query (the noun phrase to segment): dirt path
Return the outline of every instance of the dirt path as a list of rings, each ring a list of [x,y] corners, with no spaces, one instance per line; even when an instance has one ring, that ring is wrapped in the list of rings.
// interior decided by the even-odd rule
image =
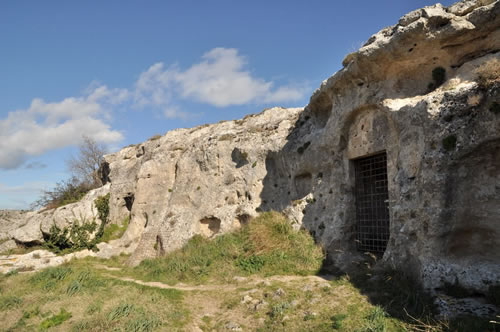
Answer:
[[[105,277],[111,278],[146,286],[164,289],[174,289],[182,291],[223,291],[225,292],[234,291],[242,285],[249,286],[255,286],[262,283],[270,283],[274,281],[287,283],[301,281],[305,283],[309,283],[313,282],[318,283],[325,283],[332,279],[332,277],[328,275],[320,276],[273,276],[265,278],[257,277],[253,276],[248,278],[246,277],[235,277],[235,284],[188,285],[180,283],[175,285],[170,285],[160,282],[148,282],[128,277],[122,277],[110,274],[104,274]],[[95,267],[110,271],[117,271],[121,268],[114,268],[102,265],[101,265]]]

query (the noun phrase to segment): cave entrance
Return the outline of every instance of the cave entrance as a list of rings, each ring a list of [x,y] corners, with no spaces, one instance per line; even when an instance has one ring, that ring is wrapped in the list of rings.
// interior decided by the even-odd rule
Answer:
[[[387,162],[387,154],[384,152],[367,157],[364,157],[354,160],[355,178],[356,221],[356,241],[358,250],[376,253],[383,253],[386,249],[390,234],[389,227],[390,223],[389,214],[388,197]]]

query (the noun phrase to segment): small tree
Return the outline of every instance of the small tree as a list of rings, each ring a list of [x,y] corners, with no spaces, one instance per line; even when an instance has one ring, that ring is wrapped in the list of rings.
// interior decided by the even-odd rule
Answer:
[[[71,174],[79,179],[81,183],[85,184],[90,187],[96,188],[102,185],[102,182],[98,174],[98,171],[103,161],[103,157],[106,152],[106,148],[101,144],[97,143],[94,139],[84,135],[82,143],[79,146],[79,152],[76,157],[72,156],[66,163],[67,167]]]
[[[39,207],[50,209],[78,201],[90,190],[101,186],[102,182],[98,174],[98,171],[103,161],[103,157],[106,151],[105,147],[99,144],[94,140],[87,136],[83,136],[83,140],[79,147],[79,152],[76,157],[72,157],[66,161],[67,167],[71,174],[71,177],[65,181],[58,182],[53,190],[46,190],[42,191],[41,196],[38,200],[31,204],[32,209]]]

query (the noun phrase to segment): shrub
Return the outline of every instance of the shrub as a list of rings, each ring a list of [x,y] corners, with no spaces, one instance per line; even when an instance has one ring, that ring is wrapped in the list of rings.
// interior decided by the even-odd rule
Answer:
[[[98,216],[101,221],[105,223],[107,223],[109,215],[109,203],[110,195],[109,193],[104,196],[99,196],[99,197],[95,199],[94,203],[98,212]]]
[[[154,141],[159,139],[163,136],[159,134],[157,134],[153,136],[148,139],[150,141]]]
[[[253,255],[249,257],[241,257],[236,261],[236,265],[242,270],[248,273],[255,273],[260,271],[264,265],[265,264],[265,260],[260,256]]]
[[[76,217],[69,228],[67,227],[60,228],[54,223],[51,227],[48,234],[44,235],[44,239],[45,241],[44,246],[48,249],[54,252],[59,253],[63,252],[66,253],[83,249],[94,249],[97,242],[97,234],[92,241],[90,238],[93,233],[94,233],[97,227],[95,220],[89,221],[84,218],[82,218],[80,222]]]
[[[99,170],[103,164],[104,160],[103,156],[106,152],[106,148],[91,138],[84,135],[79,146],[79,154],[75,157],[73,157],[66,161],[67,167],[73,176],[65,181],[58,182],[54,189],[42,191],[41,196],[38,200],[31,204],[31,209],[40,208],[53,209],[64,205],[76,202],[83,198],[88,191],[99,187],[103,184]]]
[[[54,223],[51,227],[48,234],[44,234],[44,246],[48,249],[54,252],[59,253],[63,252],[66,253],[84,249],[97,250],[96,244],[100,242],[104,234],[105,227],[108,222],[109,214],[109,203],[110,193],[106,195],[97,197],[94,203],[98,212],[98,216],[101,221],[98,229],[95,219],[89,220],[83,217],[79,219],[75,218],[69,227],[65,227],[61,228]]]
[[[485,88],[500,80],[500,60],[497,58],[492,58],[484,63],[476,69],[476,73],[478,76],[478,83],[480,87]]]
[[[73,177],[68,180],[56,183],[55,189],[49,190],[44,190],[41,196],[38,200],[31,204],[31,208],[43,207],[47,209],[52,209],[69,204],[77,202],[83,198],[88,191],[92,189],[92,187],[86,184],[79,181],[76,177]]]

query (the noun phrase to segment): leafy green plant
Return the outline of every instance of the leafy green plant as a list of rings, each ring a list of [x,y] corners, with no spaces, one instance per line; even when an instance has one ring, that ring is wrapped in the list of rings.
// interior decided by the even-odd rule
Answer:
[[[343,319],[344,321],[347,317],[347,315],[345,314],[338,314],[331,317],[332,324],[332,328],[338,330],[342,329],[343,325]]]
[[[110,194],[108,193],[107,195],[98,197],[94,202],[98,213],[98,217],[101,221],[99,227],[94,219],[88,220],[84,217],[80,216],[79,220],[76,216],[70,226],[61,228],[54,223],[51,227],[48,234],[44,234],[44,246],[51,251],[58,253],[68,253],[84,249],[97,250],[96,244],[100,242],[104,234],[105,227],[109,220],[109,202]]]
[[[109,205],[110,193],[107,194],[99,197],[95,199],[94,203],[98,212],[98,216],[100,220],[104,223],[108,223],[109,211]]]
[[[80,221],[75,218],[69,227],[65,227],[61,228],[54,223],[51,227],[48,234],[44,234],[44,246],[51,251],[58,253],[66,253],[84,249],[94,249],[99,235],[95,235],[94,239],[90,240],[91,235],[94,233],[97,227],[95,220],[87,220],[83,217]]]
[[[40,328],[41,330],[45,330],[55,326],[61,325],[64,322],[72,317],[72,314],[64,309],[60,309],[59,313],[50,317],[46,319],[40,323]]]
[[[286,311],[291,307],[290,303],[286,302],[281,302],[272,306],[271,309],[268,314],[272,319],[275,319],[283,317]]]
[[[235,264],[242,270],[245,272],[252,274],[260,271],[264,265],[265,261],[263,257],[254,255],[252,255],[248,257],[241,257],[237,260]]]

